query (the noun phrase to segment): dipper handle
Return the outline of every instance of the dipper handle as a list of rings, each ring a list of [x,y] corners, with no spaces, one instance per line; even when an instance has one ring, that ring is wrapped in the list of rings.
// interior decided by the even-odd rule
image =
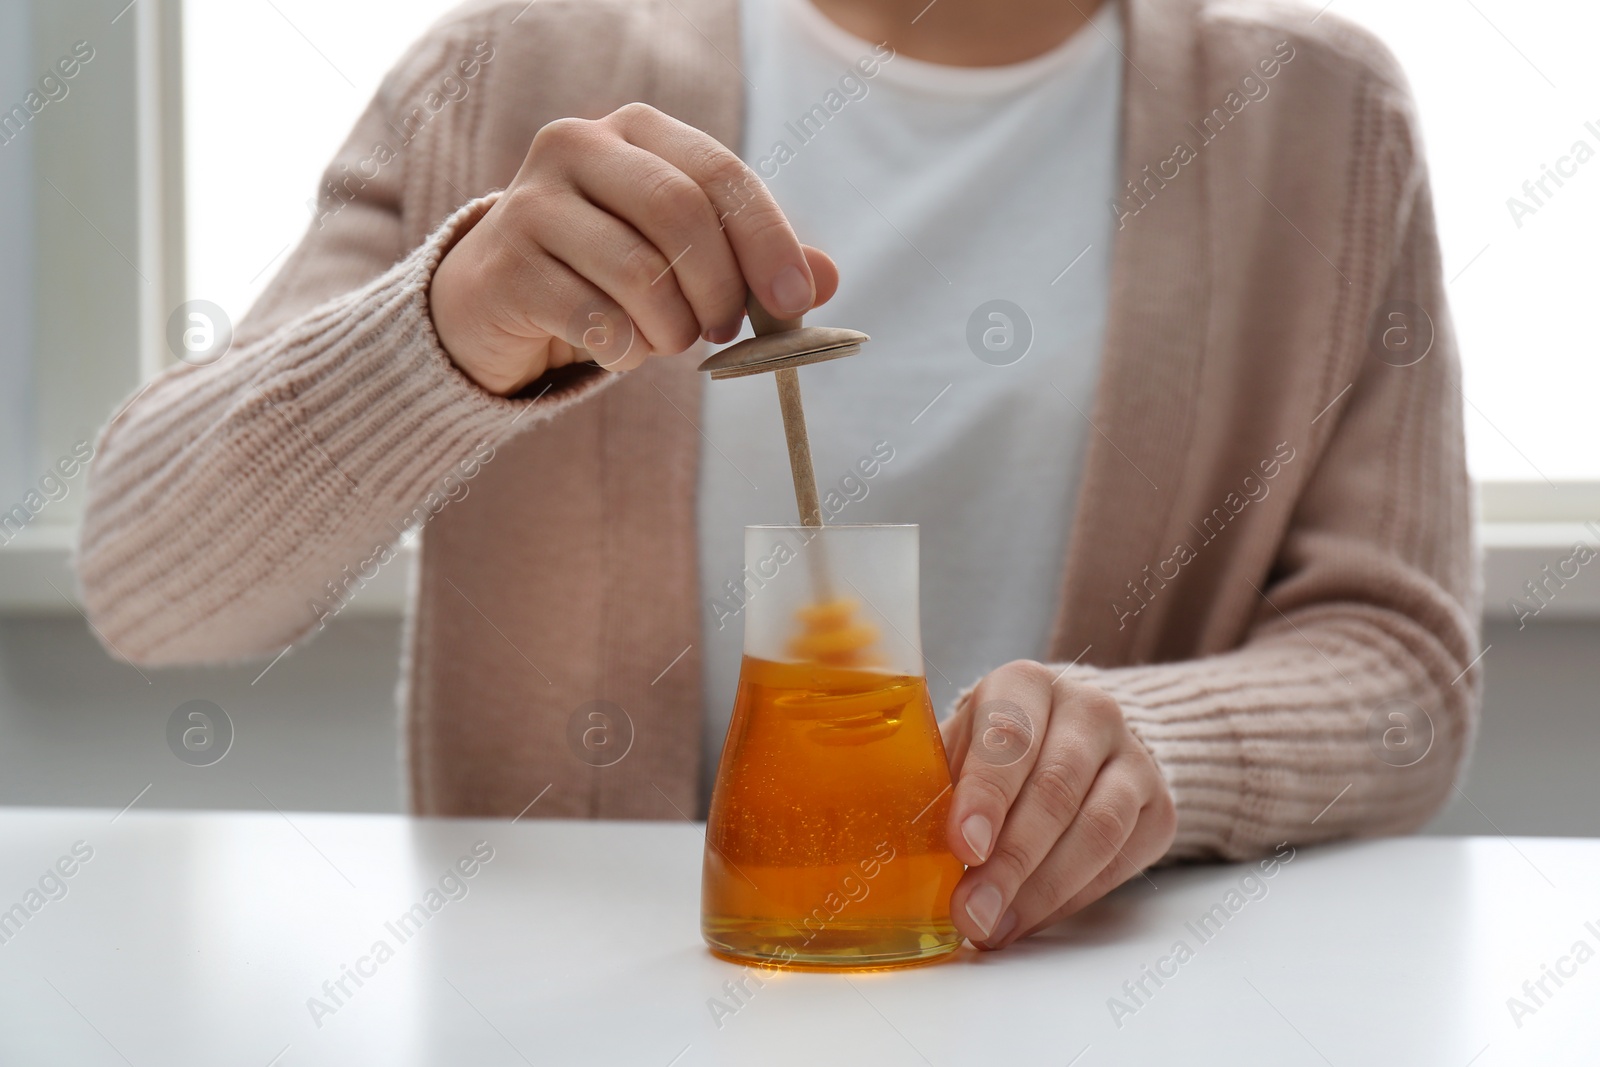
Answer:
[[[774,371],[800,521],[804,526],[822,526],[822,516],[796,368],[787,368]],[[751,293],[746,304],[755,336],[763,336],[800,329],[803,318],[781,319],[770,314]]]

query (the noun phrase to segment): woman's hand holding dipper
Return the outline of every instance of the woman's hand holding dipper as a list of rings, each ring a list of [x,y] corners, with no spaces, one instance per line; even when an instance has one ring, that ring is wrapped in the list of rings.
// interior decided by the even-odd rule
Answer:
[[[447,254],[435,272],[430,294],[433,323],[447,352],[463,372],[488,391],[509,396],[551,369],[591,358],[613,372],[637,367],[649,356],[682,353],[702,337],[717,344],[732,340],[741,328],[747,292],[778,314],[798,316],[832,297],[838,282],[837,268],[824,252],[802,245],[764,184],[733,152],[709,135],[645,105],[634,102],[598,120],[560,119],[539,130],[513,183]],[[610,347],[595,338],[622,338]]]

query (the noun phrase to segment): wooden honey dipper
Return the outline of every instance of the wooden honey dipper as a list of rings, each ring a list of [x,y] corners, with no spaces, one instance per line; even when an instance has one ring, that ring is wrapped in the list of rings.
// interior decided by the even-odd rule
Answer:
[[[699,366],[715,380],[773,372],[783,421],[798,511],[802,526],[821,528],[824,524],[802,404],[797,367],[857,354],[869,335],[854,330],[804,326],[802,317],[784,319],[771,315],[751,293],[746,304],[755,336],[712,355]],[[875,628],[857,618],[856,604],[835,594],[822,541],[818,542],[813,556],[812,579],[814,603],[799,611],[800,631],[790,644],[789,653],[804,661],[844,667],[868,665],[866,653],[879,639]]]

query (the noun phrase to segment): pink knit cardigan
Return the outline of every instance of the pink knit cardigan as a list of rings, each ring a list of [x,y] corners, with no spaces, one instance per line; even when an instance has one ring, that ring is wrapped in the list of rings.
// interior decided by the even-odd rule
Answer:
[[[551,374],[512,400],[485,394],[454,368],[431,327],[427,286],[440,257],[514,174],[541,125],[644,100],[738,146],[743,91],[735,0],[511,0],[469,3],[446,18],[397,65],[328,172],[321,214],[216,365],[170,369],[101,434],[79,567],[90,618],[118,653],[145,666],[273,655],[313,633],[386,561],[401,530],[425,522],[404,667],[413,806],[423,814],[514,815],[549,786],[533,815],[679,819],[696,813],[702,695],[695,511],[701,384],[692,354],[615,377],[587,369]],[[1475,717],[1478,591],[1456,359],[1416,118],[1402,74],[1373,38],[1328,14],[1313,23],[1303,8],[1219,0],[1123,0],[1127,45],[1116,245],[1103,365],[1050,656],[1113,695],[1169,780],[1180,816],[1172,857],[1244,857],[1280,843],[1413,829],[1444,803],[1468,751]],[[633,727],[632,750],[612,767],[591,767],[568,741],[573,714],[595,699],[622,707]]]

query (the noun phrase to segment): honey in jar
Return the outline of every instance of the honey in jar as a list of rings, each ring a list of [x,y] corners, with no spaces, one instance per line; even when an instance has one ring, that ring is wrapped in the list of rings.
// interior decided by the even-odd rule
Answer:
[[[747,529],[747,557],[785,560],[751,595],[746,606],[746,649],[733,713],[713,792],[704,862],[702,931],[713,952],[736,960],[794,968],[880,968],[924,962],[952,951],[961,940],[949,916],[949,895],[965,869],[947,848],[946,828],[952,781],[922,672],[916,586],[918,529],[913,526],[755,527]],[[790,540],[793,554],[775,552],[774,541]]]

